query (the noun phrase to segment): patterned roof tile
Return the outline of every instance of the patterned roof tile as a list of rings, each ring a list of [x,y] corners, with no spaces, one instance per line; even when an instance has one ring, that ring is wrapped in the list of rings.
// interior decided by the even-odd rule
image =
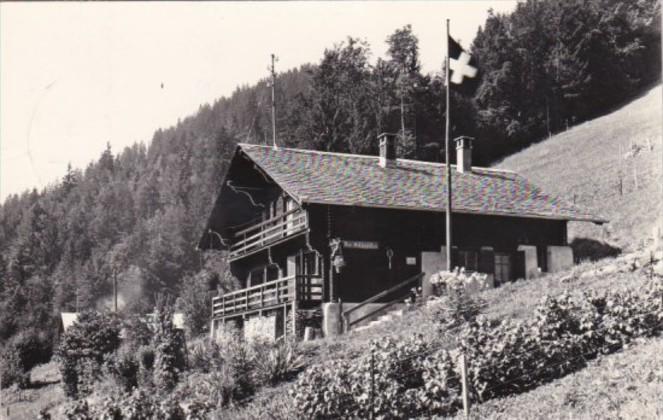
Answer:
[[[446,164],[397,159],[395,166],[384,168],[379,165],[377,156],[356,155],[285,148],[275,148],[260,145],[240,144],[239,148],[287,192],[301,203],[309,203],[437,211],[443,212],[446,207]],[[569,203],[558,197],[547,194],[518,174],[510,171],[473,167],[471,172],[459,173],[452,164],[452,208],[454,212],[597,222],[602,223],[607,220]]]

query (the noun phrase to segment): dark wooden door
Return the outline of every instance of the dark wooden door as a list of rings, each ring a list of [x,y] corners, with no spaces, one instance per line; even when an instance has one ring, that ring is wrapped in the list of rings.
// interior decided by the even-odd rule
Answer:
[[[387,289],[393,285],[393,279],[395,270],[388,270],[388,261],[383,250],[345,249],[343,253],[346,264],[342,269],[340,274],[339,289],[339,295],[344,302],[360,302],[382,291]]]

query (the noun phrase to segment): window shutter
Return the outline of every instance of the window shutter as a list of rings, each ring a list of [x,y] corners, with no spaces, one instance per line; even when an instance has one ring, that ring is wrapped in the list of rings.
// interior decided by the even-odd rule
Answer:
[[[514,279],[525,279],[525,251],[517,251],[513,257],[513,261]]]
[[[453,269],[457,267],[461,264],[461,262],[459,258],[459,252],[457,247],[452,246],[451,251],[451,268]]]
[[[486,248],[480,250],[479,257],[479,272],[483,273],[494,274],[495,267],[494,256],[494,251],[491,249],[484,249]]]

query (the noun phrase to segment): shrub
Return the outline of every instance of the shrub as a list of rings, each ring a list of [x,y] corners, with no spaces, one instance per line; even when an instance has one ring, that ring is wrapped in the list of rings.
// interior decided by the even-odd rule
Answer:
[[[48,362],[52,353],[50,337],[42,331],[32,328],[22,331],[11,338],[0,354],[0,388],[5,388],[15,383],[21,388],[29,386],[30,370],[38,364]]]
[[[188,355],[189,369],[198,372],[207,373],[219,367],[223,364],[223,360],[220,346],[214,341],[207,338],[203,338],[191,343],[188,347]]]
[[[143,345],[137,351],[137,359],[139,367],[137,378],[138,385],[142,388],[151,388],[154,386],[153,377],[153,373],[155,358],[155,349],[150,345]]]
[[[257,359],[255,351],[251,344],[240,338],[237,333],[227,333],[224,341],[220,344],[221,354],[224,361],[228,366],[228,370],[235,384],[235,389],[233,395],[235,399],[242,399],[251,395],[255,392],[256,386],[258,381],[255,373],[256,359]]]
[[[135,354],[125,347],[121,347],[120,349],[106,358],[104,364],[104,371],[115,380],[118,385],[125,391],[128,392],[138,386],[138,375],[140,366]]]
[[[63,414],[65,419],[70,420],[94,420],[94,417],[91,415],[90,410],[88,403],[85,399],[79,399],[81,400],[76,400],[66,405]]]
[[[437,297],[428,302],[427,310],[440,325],[442,331],[458,327],[463,324],[475,320],[485,303],[472,295],[487,286],[487,275],[478,273],[467,274],[463,269],[457,269],[451,272],[442,271],[431,276],[430,281],[433,286],[433,292]]]
[[[335,360],[316,366],[312,366],[300,375],[291,392],[296,410],[309,418],[371,417],[371,409],[373,417],[400,418],[412,416],[422,412],[422,405],[430,395],[418,391],[426,385],[425,375],[426,369],[431,373],[433,365],[426,367],[425,361],[433,351],[429,343],[421,337],[415,337],[409,340],[395,341],[391,339],[371,343],[368,353],[352,362]]]
[[[287,341],[274,344],[263,345],[261,349],[257,349],[261,356],[256,359],[256,376],[260,382],[270,385],[274,385],[282,381],[289,379],[303,367],[303,359],[299,352],[295,342]]]
[[[471,399],[481,401],[524,391],[583,367],[587,360],[599,354],[615,351],[638,337],[654,335],[663,331],[663,283],[652,279],[646,288],[637,292],[609,291],[601,295],[563,293],[556,297],[547,297],[536,307],[534,316],[525,321],[490,320],[480,315],[459,327],[459,349],[449,352],[432,342],[417,337],[402,339],[397,342],[389,338],[374,344],[361,356],[351,361],[331,361],[308,368],[297,380],[290,392],[297,412],[309,418],[370,417],[392,418],[451,415],[461,406],[459,374],[456,367],[459,354],[464,353],[469,361],[468,375]]]
[[[214,409],[223,407],[235,400],[237,385],[231,371],[225,364],[219,370],[208,373],[194,373],[188,377],[186,383],[182,383],[173,391],[172,395],[180,400],[189,404],[189,410],[193,410],[200,415],[203,415]]]
[[[167,300],[162,301],[158,301],[155,310],[155,332],[152,340],[155,352],[155,356],[153,374],[154,383],[157,390],[165,393],[173,389],[179,380],[180,374],[186,367],[186,363],[184,351],[185,344],[183,334],[174,328],[172,321],[173,313],[172,307]]]
[[[7,388],[14,384],[15,384],[20,388],[26,388],[29,384],[30,381],[29,374],[26,370],[19,356],[18,352],[15,351],[12,346],[7,346],[3,351],[0,360],[0,388]]]
[[[182,284],[183,285],[178,302],[179,306],[184,314],[186,327],[190,337],[195,337],[209,332],[211,316],[210,309],[213,297],[216,293],[216,287],[219,282],[219,275],[215,272],[205,271],[200,272],[194,276],[185,278]]]
[[[91,391],[92,385],[101,372],[101,367],[105,357],[116,350],[119,346],[120,342],[119,334],[120,330],[119,323],[113,314],[102,314],[94,312],[84,312],[79,315],[78,321],[67,330],[63,335],[56,354],[59,363],[66,395],[74,398],[85,395]]]

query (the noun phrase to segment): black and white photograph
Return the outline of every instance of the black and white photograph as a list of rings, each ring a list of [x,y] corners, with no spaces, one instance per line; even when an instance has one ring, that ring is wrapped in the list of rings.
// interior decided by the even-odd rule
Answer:
[[[0,420],[403,419],[663,419],[663,107],[661,0],[470,0],[288,1],[0,1]]]

